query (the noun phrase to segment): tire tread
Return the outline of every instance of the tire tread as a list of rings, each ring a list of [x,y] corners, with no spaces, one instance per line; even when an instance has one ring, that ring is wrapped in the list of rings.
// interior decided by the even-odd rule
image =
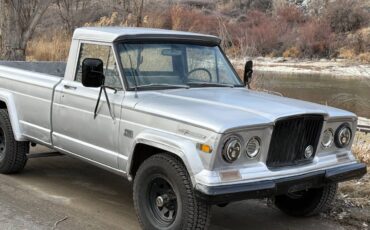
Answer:
[[[8,139],[7,138],[8,145],[6,150],[10,156],[5,159],[5,164],[1,169],[0,167],[0,172],[4,174],[11,174],[18,173],[23,170],[26,164],[28,159],[26,154],[28,153],[29,149],[29,142],[25,141],[17,141],[14,139],[14,135],[8,113],[6,109],[0,109],[0,119],[4,125],[3,130]]]
[[[160,154],[156,154],[144,161],[142,165],[149,161],[153,162],[153,164],[157,163],[164,162],[168,163],[177,173],[181,178],[183,184],[186,188],[187,199],[192,202],[188,203],[187,215],[188,219],[188,225],[181,228],[184,230],[200,230],[207,229],[209,225],[210,221],[210,206],[204,202],[196,198],[192,184],[187,170],[184,165],[180,160],[173,156],[167,153],[162,153]],[[144,226],[143,222],[139,214],[138,206],[138,202],[134,196],[134,204],[136,213],[141,226]],[[139,167],[136,177],[139,177],[142,172]],[[136,190],[136,186],[134,186],[134,195]]]

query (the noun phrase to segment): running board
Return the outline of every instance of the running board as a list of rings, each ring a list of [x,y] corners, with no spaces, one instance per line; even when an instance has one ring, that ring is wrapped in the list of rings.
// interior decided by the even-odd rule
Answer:
[[[60,156],[64,156],[64,154],[57,152],[45,152],[41,153],[33,153],[27,154],[28,159],[35,158],[51,157]]]

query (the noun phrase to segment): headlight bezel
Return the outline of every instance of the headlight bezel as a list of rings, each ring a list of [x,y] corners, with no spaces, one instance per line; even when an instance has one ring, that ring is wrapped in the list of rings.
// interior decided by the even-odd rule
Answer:
[[[259,155],[261,151],[261,138],[257,136],[254,136],[250,138],[245,146],[245,150],[246,156],[250,159],[254,159],[259,156]],[[259,144],[256,145],[256,149],[251,153],[248,152],[249,149],[248,148],[249,144],[253,141],[255,141]]]
[[[336,130],[334,138],[334,142],[337,148],[344,148],[349,146],[351,142],[353,137],[353,133],[351,128],[349,124],[348,123],[344,123],[340,125]],[[342,144],[341,135],[346,133],[344,133],[345,131],[348,135],[349,133],[349,137],[347,137],[347,142]]]
[[[224,142],[221,153],[222,153],[222,157],[225,162],[229,163],[233,163],[239,159],[241,155],[243,146],[243,140],[241,137],[234,135],[229,137],[224,141]],[[231,153],[229,148],[237,148],[235,147],[239,148],[238,153],[236,157],[234,157],[230,155]],[[236,145],[237,143],[238,147],[234,145]],[[232,146],[233,145],[235,146]]]
[[[334,143],[335,135],[334,130],[331,128],[326,128],[323,133],[322,139],[321,142],[321,146],[325,149],[331,148],[332,147]],[[330,134],[330,140],[326,143],[324,143],[325,134],[327,133],[328,131]]]

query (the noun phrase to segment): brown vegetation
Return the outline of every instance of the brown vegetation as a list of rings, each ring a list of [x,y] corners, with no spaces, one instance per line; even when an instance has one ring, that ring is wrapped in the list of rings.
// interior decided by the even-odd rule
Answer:
[[[209,1],[181,1],[175,4],[168,1],[146,1],[140,17],[140,0],[131,1],[127,0],[106,0],[99,2],[91,1],[71,8],[67,3],[72,0],[59,1],[58,7],[51,7],[44,18],[51,18],[51,23],[42,22],[44,28],[40,28],[37,35],[29,43],[27,54],[33,54],[29,59],[46,58],[42,60],[65,60],[67,51],[55,50],[56,54],[40,54],[48,44],[52,44],[60,49],[69,47],[64,43],[71,29],[80,26],[137,26],[139,22],[140,26],[206,33],[220,36],[223,40],[222,46],[231,57],[260,56],[295,58],[338,58],[355,59],[359,61],[368,63],[370,58],[370,28],[368,12],[370,6],[366,5],[366,1],[346,0],[338,0],[328,3],[318,1],[315,5],[304,6],[284,0],[269,0],[259,1],[255,0],[235,1],[231,0]],[[53,36],[40,36],[46,32],[50,34],[51,28],[56,28]],[[94,8],[94,11],[84,9],[85,5],[90,9]],[[72,22],[66,22],[69,17]],[[54,52],[53,48],[48,52]],[[36,50],[39,45],[40,51]]]
[[[69,51],[71,36],[66,32],[62,33],[58,33],[54,32],[54,34],[50,34],[41,36],[29,42],[27,47],[26,56],[28,61],[46,60],[59,61],[66,61]]]
[[[370,134],[358,133],[355,138],[352,150],[353,150],[353,152],[358,159],[360,161],[369,165],[370,168]]]

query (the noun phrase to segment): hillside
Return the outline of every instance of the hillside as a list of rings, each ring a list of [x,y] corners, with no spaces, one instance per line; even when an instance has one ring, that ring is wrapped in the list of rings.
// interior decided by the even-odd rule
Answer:
[[[65,0],[70,5],[54,4],[47,10],[27,48],[27,55],[29,60],[64,60],[67,54],[69,39],[74,28],[82,26],[139,26],[171,29],[198,32],[217,35],[223,39],[222,45],[230,57],[239,58],[249,56],[280,57],[299,59],[306,58],[350,59],[357,62],[370,63],[370,2],[365,0],[341,0],[329,1],[307,0],[226,0],[180,0],[176,1],[166,0],[145,0],[141,6],[141,1],[117,0],[89,1],[85,0]]]

